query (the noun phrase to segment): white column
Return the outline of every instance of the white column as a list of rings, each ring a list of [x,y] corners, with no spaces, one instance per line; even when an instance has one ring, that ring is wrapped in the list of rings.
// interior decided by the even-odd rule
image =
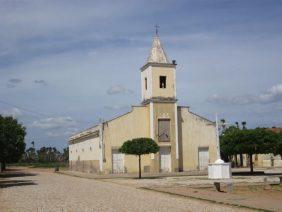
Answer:
[[[103,140],[103,123],[101,123],[99,127],[99,139],[100,137],[99,141],[100,151],[99,160],[99,164],[100,170],[102,173],[103,169],[103,147],[104,149]]]
[[[219,136],[218,124],[218,120],[217,113],[215,118],[216,120],[216,144],[217,156],[217,160],[220,159],[221,159],[220,153],[220,149]]]
[[[154,139],[154,113],[153,108],[154,110],[153,106],[153,102],[150,102],[150,135],[151,139],[155,140]],[[151,159],[154,159],[154,155],[155,154],[151,153]]]
[[[175,134],[176,150],[176,159],[179,159],[179,149],[178,145],[179,147],[178,140],[178,114],[177,107],[177,103],[175,103]]]

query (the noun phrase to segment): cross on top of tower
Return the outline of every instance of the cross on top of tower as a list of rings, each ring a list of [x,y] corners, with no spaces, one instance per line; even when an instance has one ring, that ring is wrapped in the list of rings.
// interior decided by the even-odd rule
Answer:
[[[160,27],[157,23],[155,26],[155,33],[157,37],[158,35],[158,30]]]
[[[156,31],[155,30],[156,35],[154,36],[153,37],[153,41],[151,51],[149,56],[147,60],[147,63],[161,63],[166,64],[170,63],[170,62],[161,44],[160,38],[158,33],[159,25],[157,24],[154,26]]]

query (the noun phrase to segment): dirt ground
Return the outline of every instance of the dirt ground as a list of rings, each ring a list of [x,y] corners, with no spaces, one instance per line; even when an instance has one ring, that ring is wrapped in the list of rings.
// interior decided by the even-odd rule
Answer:
[[[235,176],[229,181],[233,183],[233,189],[231,193],[226,193],[227,190],[225,186],[221,186],[221,192],[217,192],[213,184],[213,180],[209,180],[206,176],[182,176],[180,177],[168,177],[156,179],[144,179],[140,180],[134,179],[107,179],[102,181],[111,182],[137,188],[141,188],[182,196],[189,197],[227,204],[242,206],[249,208],[278,211],[282,211],[282,187],[279,183],[279,177],[270,177],[271,182],[264,183],[265,176]]]
[[[178,195],[182,196],[193,197],[199,199],[203,199],[211,201],[251,208],[275,211],[282,211],[282,185],[266,185],[245,185],[243,186],[234,186],[232,193],[227,193],[224,187],[221,192],[216,191],[216,189],[212,187],[201,187],[179,186],[170,186],[166,187],[164,186],[148,187],[147,189]]]

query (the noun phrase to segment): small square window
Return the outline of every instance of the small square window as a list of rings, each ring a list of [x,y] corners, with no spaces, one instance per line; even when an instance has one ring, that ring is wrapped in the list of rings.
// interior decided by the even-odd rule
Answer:
[[[166,88],[166,76],[160,76],[159,80],[160,84],[160,88]]]

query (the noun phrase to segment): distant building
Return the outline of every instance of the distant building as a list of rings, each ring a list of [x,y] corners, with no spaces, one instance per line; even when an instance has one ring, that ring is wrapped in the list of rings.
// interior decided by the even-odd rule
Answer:
[[[74,135],[69,138],[69,166],[71,170],[90,172],[115,173],[138,172],[138,158],[135,156],[122,154],[118,152],[119,147],[127,140],[140,137],[149,137],[155,140],[160,147],[160,151],[156,154],[146,155],[142,156],[142,172],[165,172],[195,170],[199,169],[202,170],[207,168],[208,163],[216,161],[216,132],[214,123],[190,111],[188,107],[178,106],[176,95],[176,62],[169,60],[161,44],[159,36],[157,34],[153,39],[152,49],[146,63],[141,69],[141,79],[142,101],[141,105],[132,107],[131,111],[123,115],[97,125]]]

